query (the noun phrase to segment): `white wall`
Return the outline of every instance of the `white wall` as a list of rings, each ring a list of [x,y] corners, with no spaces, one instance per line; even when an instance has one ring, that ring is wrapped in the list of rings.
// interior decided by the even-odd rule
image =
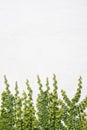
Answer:
[[[87,93],[87,0],[72,0],[74,1],[66,0],[31,0],[14,0],[16,1],[8,0],[0,0],[0,82],[0,86],[1,93],[4,88],[3,85],[3,75],[6,74],[9,81],[11,85],[12,92],[14,87],[14,82],[17,80],[19,84],[20,91],[26,88],[25,87],[24,84],[27,77],[31,83],[33,91],[35,96],[38,88],[36,82],[36,77],[38,73],[41,77],[42,81],[45,81],[46,76],[50,77],[50,81],[53,73],[56,73],[59,84],[59,88],[62,89],[62,88],[66,90],[68,95],[72,97],[77,87],[77,80],[81,74],[83,78],[83,84],[84,86],[82,96],[83,98]]]

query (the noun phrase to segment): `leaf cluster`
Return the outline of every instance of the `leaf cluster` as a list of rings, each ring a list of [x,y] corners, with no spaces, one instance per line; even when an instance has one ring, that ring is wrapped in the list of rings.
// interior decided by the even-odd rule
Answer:
[[[61,89],[61,93],[62,97],[61,100],[58,96],[58,85],[55,73],[53,76],[53,91],[50,91],[51,88],[49,84],[49,80],[50,79],[46,78],[46,89],[44,90],[39,76],[37,76],[37,82],[39,86],[39,93],[37,98],[36,107],[34,106],[34,102],[32,96],[33,92],[31,88],[28,80],[26,80],[26,84],[27,92],[25,91],[23,91],[22,96],[20,96],[17,81],[15,84],[15,94],[11,94],[13,93],[10,91],[10,86],[8,83],[6,76],[4,76],[5,89],[2,93],[1,96],[0,115],[0,130],[87,130],[87,112],[86,114],[87,106],[87,97],[86,97],[81,101],[80,101],[82,86],[82,78],[80,77],[78,81],[78,87],[76,92],[73,98],[71,99],[69,99],[65,91]]]

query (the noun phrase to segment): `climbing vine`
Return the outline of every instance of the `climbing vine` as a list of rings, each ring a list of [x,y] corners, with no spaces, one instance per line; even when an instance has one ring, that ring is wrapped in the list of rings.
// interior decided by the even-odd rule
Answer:
[[[4,76],[4,79],[5,89],[0,96],[1,96],[0,115],[0,130],[87,130],[87,97],[86,97],[81,101],[80,102],[81,93],[82,87],[83,89],[82,82],[82,77],[79,78],[78,83],[77,91],[72,99],[69,99],[69,98],[64,90],[61,90],[61,99],[59,98],[58,93],[58,83],[56,77],[55,73],[53,76],[53,91],[51,88],[49,83],[49,79],[47,77],[46,79],[45,90],[44,87],[39,76],[37,76],[37,81],[39,88],[39,92],[37,97],[36,106],[37,107],[35,107],[33,99],[33,92],[31,88],[28,80],[27,79],[25,85],[27,90],[25,91],[23,91],[22,96],[20,96],[18,84],[16,81],[15,86],[15,92],[13,95],[12,92],[10,90],[10,86],[7,80],[6,76]]]

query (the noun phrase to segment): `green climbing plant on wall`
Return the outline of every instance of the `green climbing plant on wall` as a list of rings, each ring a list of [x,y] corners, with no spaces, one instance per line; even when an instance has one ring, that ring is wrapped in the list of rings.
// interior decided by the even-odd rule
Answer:
[[[83,89],[82,81],[82,77],[79,78],[78,83],[77,91],[72,99],[70,99],[64,90],[61,90],[61,98],[59,98],[58,93],[59,95],[58,87],[58,83],[56,77],[55,73],[53,76],[53,91],[50,86],[49,79],[47,78],[46,77],[45,90],[44,87],[39,76],[37,76],[37,81],[39,88],[39,92],[37,97],[36,106],[37,107],[34,106],[33,93],[28,80],[27,79],[25,85],[27,89],[26,91],[23,91],[22,96],[20,96],[18,84],[16,81],[15,86],[15,93],[13,94],[10,89],[10,86],[7,80],[6,76],[4,76],[4,80],[5,88],[0,96],[1,96],[0,109],[0,130],[87,130],[87,97],[80,101],[81,93],[82,87]]]

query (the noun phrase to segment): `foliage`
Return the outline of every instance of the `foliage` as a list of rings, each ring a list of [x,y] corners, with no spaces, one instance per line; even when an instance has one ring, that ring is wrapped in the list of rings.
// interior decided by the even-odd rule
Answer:
[[[14,121],[14,113],[15,115],[14,106],[14,96],[12,95],[10,90],[9,89],[9,85],[7,81],[6,76],[4,76],[4,82],[6,86],[5,92],[4,90],[1,96],[1,105],[0,120],[0,130],[14,130],[14,124],[15,126]]]
[[[0,118],[0,130],[87,130],[87,97],[86,97],[81,101],[80,101],[82,86],[82,78],[80,77],[78,81],[78,87],[76,92],[73,98],[71,99],[69,99],[65,91],[61,89],[61,93],[62,97],[61,100],[58,96],[58,86],[56,76],[54,73],[53,78],[53,91],[51,91],[51,88],[49,84],[49,80],[47,77],[46,81],[46,85],[45,91],[39,76],[37,76],[37,80],[39,87],[39,93],[37,98],[36,107],[34,106],[34,102],[32,96],[33,93],[28,80],[26,80],[26,83],[27,91],[23,91],[22,96],[20,96],[17,82],[15,84],[15,94],[12,94],[10,90],[10,87],[7,80],[6,76],[4,76],[5,89],[2,93],[1,95]],[[36,108],[36,112],[35,110]]]
[[[15,86],[15,95],[14,96],[15,100],[15,104],[14,108],[15,112],[15,130],[23,130],[23,126],[22,113],[22,100],[20,96],[19,95],[18,85],[16,81]]]
[[[27,79],[26,84],[28,92],[28,94],[25,93],[27,92],[23,92],[23,129],[26,130],[34,130],[36,127],[36,123],[35,125],[36,119],[35,114],[35,110],[33,105],[32,92],[31,88],[30,87],[29,82]]]

